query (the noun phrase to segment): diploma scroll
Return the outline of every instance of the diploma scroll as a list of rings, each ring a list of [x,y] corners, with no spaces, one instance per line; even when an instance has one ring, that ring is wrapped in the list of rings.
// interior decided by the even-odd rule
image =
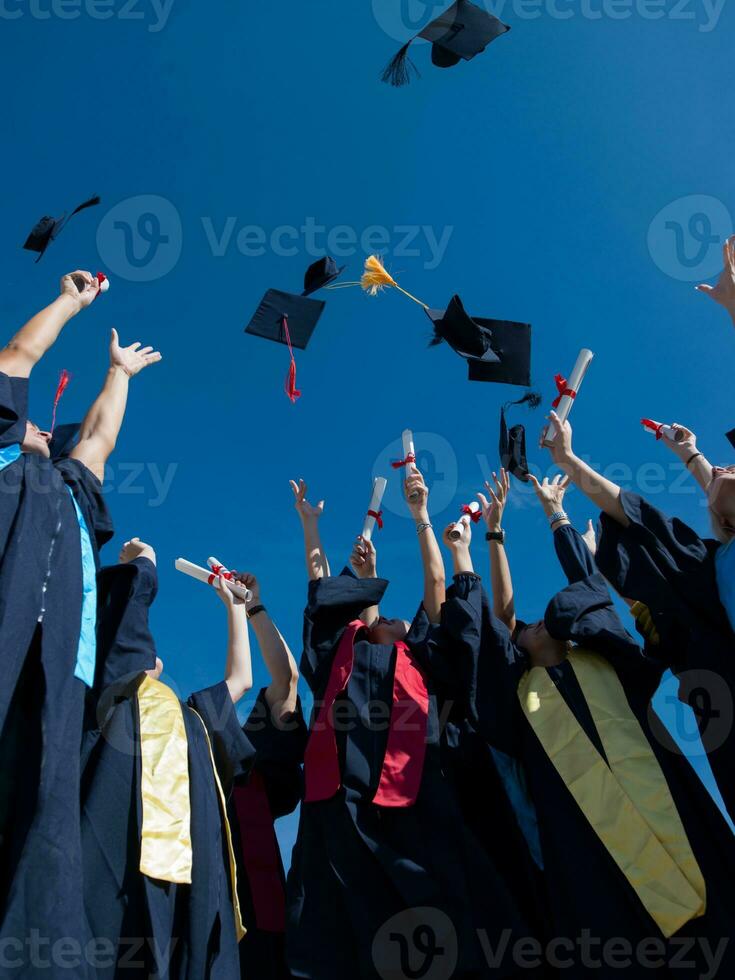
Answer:
[[[467,508],[469,513],[465,512],[460,519],[449,532],[449,538],[455,541],[460,540],[462,536],[464,527],[468,525],[471,521],[474,523],[478,522],[482,510],[481,505],[477,502],[471,502]]]
[[[372,495],[362,531],[362,537],[366,540],[371,540],[375,525],[379,515],[381,515],[381,507],[383,498],[387,485],[387,481],[384,477],[379,477],[374,480]]]
[[[650,419],[642,419],[641,423],[645,431],[655,436],[657,440],[664,438],[679,443],[683,441],[686,434],[682,429],[677,429],[672,426],[657,422]]]
[[[414,444],[413,434],[411,430],[407,429],[402,433],[403,453],[403,459],[406,460],[406,480],[411,474],[411,467],[415,465],[416,458]],[[415,491],[408,496],[411,501],[415,500],[419,497],[419,493]]]
[[[175,568],[180,572],[199,581],[212,586],[216,588],[220,588],[219,578],[212,570],[198,566],[182,558],[178,558],[175,562]],[[252,593],[243,586],[238,583],[230,582],[229,587],[233,594],[249,603],[252,599]]]
[[[556,412],[561,421],[565,422],[569,416],[576,397],[578,394],[588,369],[594,357],[594,353],[587,349],[580,350],[580,352],[570,378],[564,385],[565,393],[560,392],[561,396]],[[543,433],[542,446],[549,447],[556,433],[556,426],[551,420]]]

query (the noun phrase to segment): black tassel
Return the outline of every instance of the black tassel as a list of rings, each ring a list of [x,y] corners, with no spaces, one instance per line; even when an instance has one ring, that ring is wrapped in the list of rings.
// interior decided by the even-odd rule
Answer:
[[[542,396],[538,393],[531,391],[529,391],[519,400],[506,403],[505,408],[507,408],[512,405],[517,405],[528,404],[529,409],[537,409],[542,402]]]
[[[100,195],[95,195],[89,199],[75,208],[70,217],[74,215],[87,208],[95,206],[100,204],[101,200]]]
[[[436,346],[440,344],[444,341],[444,337],[442,336],[441,329],[439,324],[435,325],[433,336],[430,341],[428,346],[431,347]]]
[[[420,78],[420,73],[412,61],[408,56],[408,50],[413,39],[412,39],[392,58],[383,71],[381,78],[384,83],[388,83],[395,87],[403,87],[410,83],[412,73]]]

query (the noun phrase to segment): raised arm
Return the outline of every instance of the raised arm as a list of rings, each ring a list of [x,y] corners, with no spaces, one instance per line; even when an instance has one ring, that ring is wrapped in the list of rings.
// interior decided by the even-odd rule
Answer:
[[[680,459],[686,468],[694,477],[702,489],[707,492],[712,481],[713,473],[712,466],[703,454],[698,450],[696,435],[690,430],[678,424],[673,424],[673,428],[681,433],[680,442],[663,435],[661,441]]]
[[[88,412],[82,424],[78,443],[69,455],[84,464],[103,482],[106,462],[113,451],[122,425],[127,404],[129,381],[144,368],[161,360],[161,354],[150,347],[141,348],[140,342],[125,348],[120,347],[117,331],[113,328],[110,346],[110,364],[102,390]]]
[[[375,547],[371,540],[367,540],[360,535],[356,538],[349,561],[354,574],[360,579],[372,578],[377,580],[377,555]],[[379,619],[380,615],[379,605],[375,604],[364,609],[358,618],[370,627]]]
[[[246,602],[231,591],[224,574],[220,574],[219,579],[220,588],[215,590],[226,608],[228,624],[228,645],[224,679],[234,705],[253,687],[252,666]]]
[[[324,499],[315,506],[310,505],[306,498],[308,488],[303,479],[299,479],[298,484],[294,481],[289,482],[295,498],[295,506],[301,520],[304,538],[307,573],[310,581],[330,576],[329,564],[320,537],[318,522],[324,510]]]
[[[450,552],[452,558],[454,575],[474,575],[474,569],[470,551],[472,536],[472,529],[469,521],[463,521],[461,538],[454,540],[450,534],[455,526],[455,522],[450,523],[445,529],[443,536],[443,542]]]
[[[704,293],[724,308],[729,314],[735,327],[735,236],[731,236],[726,242],[723,249],[723,261],[724,269],[716,285],[702,284],[697,287],[699,291]]]
[[[572,447],[572,429],[568,421],[562,423],[556,413],[552,411],[549,418],[555,423],[555,434],[550,449],[553,460],[564,472],[572,483],[594,504],[615,521],[625,527],[630,525],[620,500],[621,488],[598,473],[574,454]]]
[[[0,370],[11,377],[28,378],[36,365],[56,341],[67,322],[84,308],[91,304],[99,292],[99,282],[88,272],[78,271],[64,276],[61,281],[61,291],[59,297],[29,320],[0,353]],[[80,293],[71,276],[81,276],[86,285]]]
[[[270,677],[270,682],[266,690],[266,699],[269,707],[275,714],[275,721],[282,721],[296,710],[298,694],[297,690],[299,675],[295,660],[288,645],[262,603],[260,586],[256,577],[250,573],[233,572],[237,580],[252,592],[252,600],[248,606],[249,620],[257,639],[264,662]]]
[[[500,479],[493,473],[494,489],[489,482],[484,483],[490,499],[483,494],[477,494],[483,509],[483,517],[487,526],[494,615],[507,626],[511,633],[515,630],[516,622],[513,586],[510,568],[505,547],[505,536],[502,524],[502,519],[510,488],[509,475],[505,469],[501,469]]]
[[[446,597],[446,577],[443,559],[429,518],[428,505],[429,492],[423,477],[415,464],[411,464],[404,485],[404,489],[409,510],[416,524],[423,569],[424,585],[423,605],[430,622],[437,625],[441,618],[441,609]]]
[[[529,478],[532,483],[549,523],[553,536],[554,547],[561,566],[570,584],[584,580],[597,572],[593,551],[585,539],[571,524],[563,508],[564,497],[570,481],[568,477],[555,476],[551,481],[546,478],[541,483],[531,474]]]

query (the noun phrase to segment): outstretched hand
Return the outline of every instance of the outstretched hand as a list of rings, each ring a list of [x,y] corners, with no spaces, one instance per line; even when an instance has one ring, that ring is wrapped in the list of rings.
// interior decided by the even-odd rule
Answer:
[[[697,290],[707,295],[713,300],[728,310],[735,320],[735,234],[725,242],[723,249],[723,260],[724,268],[715,287],[706,283],[696,286]]]
[[[356,540],[349,560],[352,568],[358,578],[363,579],[377,577],[377,557],[376,550],[371,540],[367,540],[360,535]]]
[[[99,283],[97,278],[92,276],[89,271],[76,270],[75,272],[64,275],[61,280],[59,293],[72,299],[79,309],[89,306],[99,294]],[[84,282],[84,288],[80,291],[77,287],[73,277],[76,277]]]
[[[598,546],[597,541],[596,529],[592,520],[590,519],[587,524],[587,528],[582,537],[593,557],[596,555]]]
[[[120,368],[131,378],[147,367],[162,360],[162,354],[149,346],[144,348],[137,342],[125,348],[121,347],[117,331],[113,327],[110,345],[110,354],[111,366]]]
[[[697,452],[697,441],[696,436],[692,431],[675,422],[671,427],[681,434],[679,441],[675,439],[671,439],[666,435],[662,435],[662,442],[680,458],[688,459]]]
[[[316,521],[321,517],[324,511],[325,501],[321,500],[316,506],[310,504],[306,498],[308,490],[308,486],[303,479],[299,479],[298,484],[294,480],[289,481],[295,500],[295,507],[302,521]]]
[[[501,468],[499,480],[496,473],[492,473],[494,488],[488,481],[484,483],[490,497],[490,502],[483,493],[476,494],[482,506],[483,516],[489,531],[498,533],[502,528],[502,519],[510,488],[509,475],[505,469]]]
[[[550,481],[546,477],[541,484],[533,474],[529,474],[529,479],[533,486],[537,496],[543,507],[546,514],[550,516],[563,510],[563,500],[570,481],[568,476],[557,475]]]
[[[561,465],[573,458],[572,437],[572,428],[568,420],[562,423],[559,417],[555,411],[551,411],[548,417],[553,424],[554,435],[550,440],[549,450],[554,462]],[[542,434],[539,445],[543,448],[544,441],[549,428],[545,428]]]

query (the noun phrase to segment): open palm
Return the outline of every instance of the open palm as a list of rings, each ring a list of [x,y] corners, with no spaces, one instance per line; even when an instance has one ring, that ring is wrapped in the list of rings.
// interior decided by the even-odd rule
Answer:
[[[732,312],[735,312],[735,236],[731,236],[724,245],[724,254],[723,258],[724,268],[716,285],[701,284],[696,288],[701,292],[705,293],[712,299]]]
[[[162,358],[161,353],[149,346],[143,348],[138,341],[128,347],[121,347],[117,331],[113,327],[110,348],[111,365],[122,368],[129,377],[133,377],[149,365],[159,362]]]

